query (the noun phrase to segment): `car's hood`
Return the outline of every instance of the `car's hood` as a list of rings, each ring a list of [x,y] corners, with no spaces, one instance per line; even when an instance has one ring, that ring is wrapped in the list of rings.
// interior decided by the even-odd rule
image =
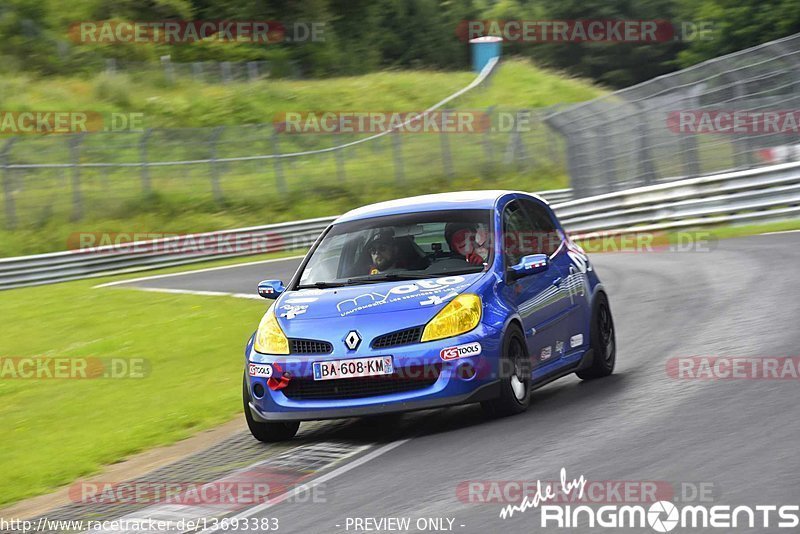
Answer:
[[[377,283],[326,289],[306,289],[287,292],[280,296],[275,305],[275,311],[281,323],[297,318],[302,320],[341,317],[351,317],[425,309],[437,309],[478,280],[485,273],[476,273],[423,280]]]

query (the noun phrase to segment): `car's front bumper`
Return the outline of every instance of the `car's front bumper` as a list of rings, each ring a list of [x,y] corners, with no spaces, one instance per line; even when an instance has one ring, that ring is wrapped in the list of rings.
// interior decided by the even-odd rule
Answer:
[[[261,422],[280,422],[334,419],[365,416],[430,409],[456,405],[473,403],[496,398],[500,393],[500,380],[495,380],[482,386],[472,392],[461,396],[432,398],[407,401],[401,401],[334,408],[293,410],[294,411],[268,412],[262,411],[251,401],[248,405],[254,420]]]
[[[250,409],[254,419],[261,421],[294,421],[342,418],[426,409],[487,400],[499,396],[498,362],[501,349],[501,332],[480,324],[476,329],[464,335],[443,340],[382,349],[365,347],[355,352],[335,349],[333,354],[272,356],[255,353],[249,345],[247,363],[278,364],[282,372],[288,372],[291,376],[290,380],[313,381],[313,361],[364,358],[392,355],[395,372],[409,372],[406,376],[414,376],[414,370],[436,368],[438,375],[433,382],[429,380],[423,385],[411,390],[350,398],[293,398],[284,394],[288,389],[274,389],[267,378],[249,376],[247,364],[245,368],[250,393]],[[442,349],[477,342],[481,344],[481,354],[444,361],[440,355]],[[464,377],[464,365],[474,368],[474,376]],[[253,387],[259,383],[258,391],[263,392],[260,397],[253,394]],[[335,385],[339,380],[329,380],[328,384]]]

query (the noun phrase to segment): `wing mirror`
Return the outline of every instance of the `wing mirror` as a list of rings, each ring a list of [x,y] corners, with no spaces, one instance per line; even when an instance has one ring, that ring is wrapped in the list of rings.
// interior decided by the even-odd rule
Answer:
[[[509,280],[516,280],[523,277],[543,272],[549,269],[550,264],[550,260],[548,256],[544,254],[535,254],[525,256],[515,265],[512,266],[508,269],[507,274]]]
[[[276,299],[281,293],[285,291],[285,287],[282,281],[278,280],[266,280],[260,282],[257,287],[258,294],[263,298],[272,299]]]

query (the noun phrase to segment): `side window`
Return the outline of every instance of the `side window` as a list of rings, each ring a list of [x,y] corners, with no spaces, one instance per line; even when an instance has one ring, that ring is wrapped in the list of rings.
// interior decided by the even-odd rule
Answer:
[[[561,239],[559,234],[548,210],[543,206],[533,201],[522,199],[519,201],[526,211],[529,221],[529,233],[524,248],[529,251],[525,254],[544,254],[551,255],[558,249]]]
[[[503,213],[503,248],[506,269],[507,268],[518,263],[525,253],[521,244],[520,238],[529,232],[529,221],[525,212],[521,207],[518,201],[514,200],[505,207]]]

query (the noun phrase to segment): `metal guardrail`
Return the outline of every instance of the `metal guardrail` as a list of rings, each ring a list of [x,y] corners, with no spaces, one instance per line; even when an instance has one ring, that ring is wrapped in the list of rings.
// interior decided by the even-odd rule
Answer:
[[[309,247],[319,235],[337,216],[204,233],[117,245],[99,246],[53,253],[7,258],[0,258],[0,290],[26,286],[46,284],[151,269],[183,265],[216,259],[237,257],[288,250],[301,250]],[[538,193],[553,203],[569,199],[571,192],[568,188]],[[210,241],[214,242],[209,246],[202,245]],[[230,246],[230,253],[224,250]],[[192,243],[199,244],[195,249]]]
[[[800,163],[787,163],[764,168],[726,173],[631,189],[557,204],[553,206],[565,227],[576,237],[600,231],[606,234],[655,231],[743,222],[768,222],[800,217]]]
[[[607,234],[654,231],[742,222],[762,222],[800,218],[800,163],[788,163],[765,168],[721,174],[644,187],[576,200],[568,200],[572,190],[566,189],[538,193],[550,202],[566,229],[577,238],[596,232]],[[215,259],[283,250],[307,248],[335,217],[323,218],[183,236],[124,245],[0,259],[0,289],[6,289],[187,264]],[[186,252],[170,252],[170,243],[184,241],[188,238],[200,242],[204,239],[214,239],[217,244],[229,238],[244,248],[225,253],[200,253],[187,256]]]

